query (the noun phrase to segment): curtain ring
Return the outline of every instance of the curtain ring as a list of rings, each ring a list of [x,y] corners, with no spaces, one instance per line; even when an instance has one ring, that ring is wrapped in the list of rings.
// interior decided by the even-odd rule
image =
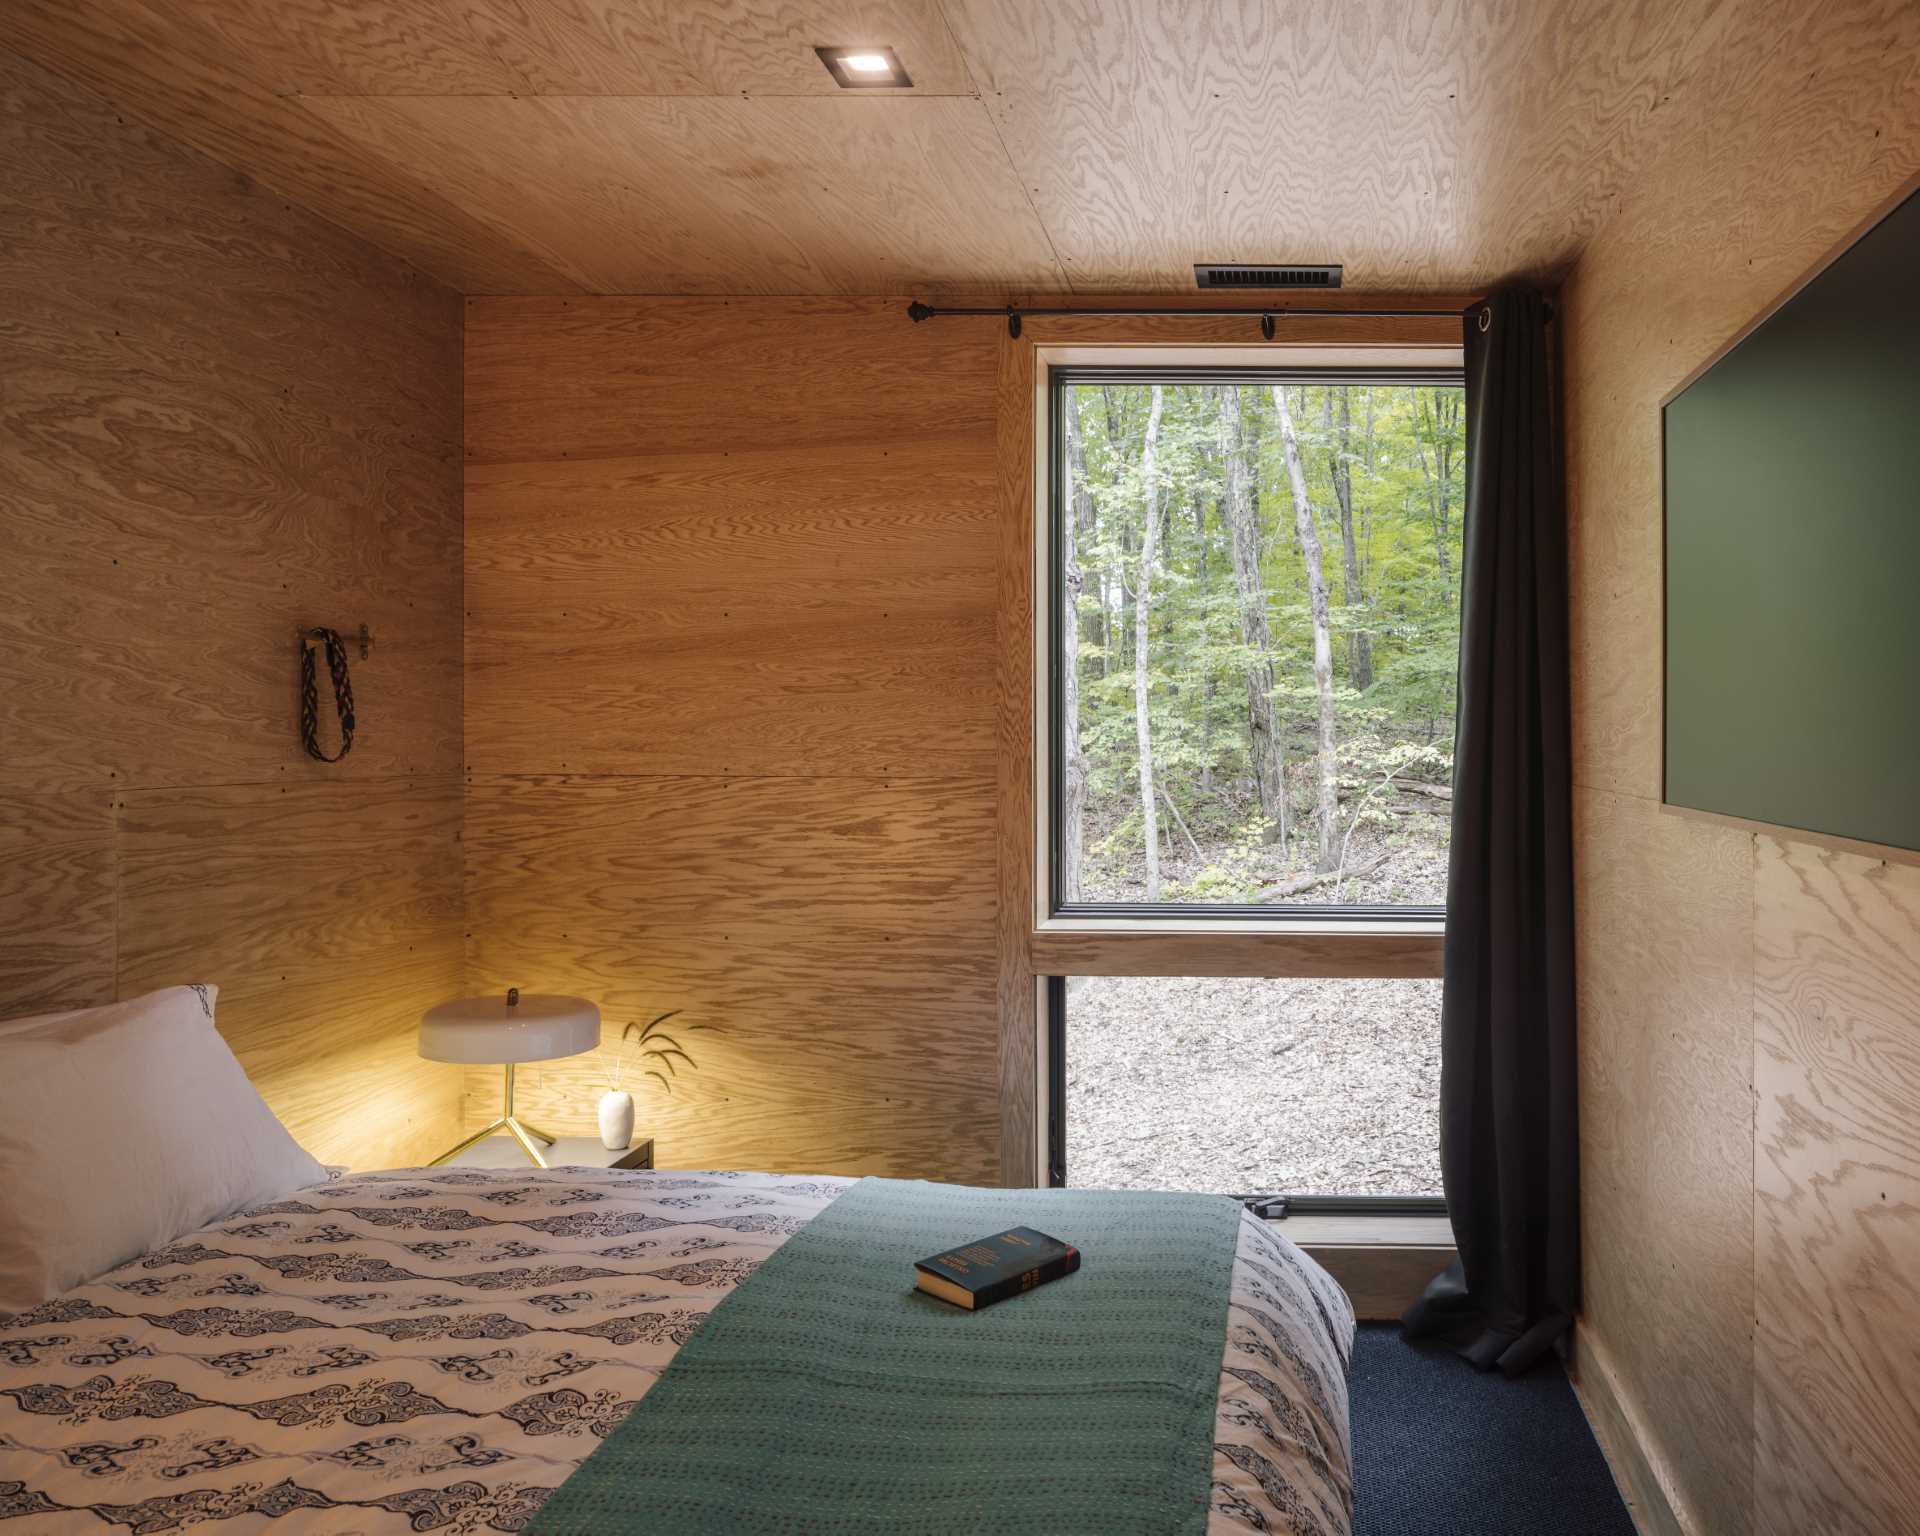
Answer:
[[[1491,305],[1483,305],[1478,318],[1478,330],[1484,334],[1490,330],[1491,320]]]

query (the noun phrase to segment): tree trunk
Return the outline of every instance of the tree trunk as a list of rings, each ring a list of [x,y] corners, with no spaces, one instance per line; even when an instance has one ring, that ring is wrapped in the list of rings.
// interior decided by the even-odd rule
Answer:
[[[1332,481],[1336,497],[1343,544],[1343,605],[1352,615],[1347,641],[1349,681],[1356,691],[1364,693],[1373,685],[1373,671],[1370,628],[1364,623],[1369,603],[1361,580],[1354,524],[1352,489],[1351,405],[1349,388],[1343,385],[1338,392],[1339,408],[1337,434],[1330,457]]]
[[[1207,533],[1206,500],[1196,487],[1193,500],[1194,523],[1199,550],[1200,630],[1202,645],[1207,642],[1209,617],[1212,611],[1210,540]],[[1203,668],[1204,674],[1201,709],[1202,728],[1201,741],[1200,789],[1203,794],[1211,795],[1213,788],[1215,733],[1213,729],[1213,705],[1217,692],[1218,681],[1216,669],[1210,665]],[[1203,456],[1207,481],[1213,481],[1212,466]]]
[[[1284,750],[1276,729],[1273,700],[1275,680],[1265,586],[1261,569],[1260,533],[1248,447],[1243,427],[1241,395],[1236,385],[1225,385],[1220,388],[1220,440],[1226,471],[1224,508],[1239,599],[1247,696],[1249,755],[1259,808],[1266,821],[1264,841],[1284,845],[1288,832],[1284,779]]]
[[[1312,617],[1314,656],[1313,666],[1318,702],[1318,747],[1317,870],[1324,872],[1334,868],[1336,853],[1337,782],[1329,604],[1318,531],[1307,494],[1295,429],[1282,385],[1272,387],[1283,440],[1285,462],[1295,510],[1296,528],[1305,563]]]
[[[1081,745],[1079,709],[1078,613],[1084,578],[1078,557],[1079,537],[1093,528],[1093,499],[1086,475],[1085,450],[1076,389],[1070,385],[1063,391],[1070,494],[1070,513],[1063,518],[1060,532],[1064,589],[1060,616],[1062,757],[1063,773],[1061,900],[1074,903],[1080,899],[1084,816],[1088,784],[1088,764]]]
[[[1163,406],[1163,388],[1156,384],[1152,389],[1141,460],[1145,516],[1135,593],[1135,629],[1134,682],[1139,784],[1146,858],[1147,902],[1158,901],[1160,887],[1157,808],[1155,802],[1149,708],[1149,634],[1152,600],[1152,567],[1156,558],[1160,520],[1155,460]]]
[[[1414,436],[1416,452],[1427,487],[1438,569],[1441,573],[1445,601],[1452,604],[1452,583],[1451,564],[1448,550],[1450,461],[1442,453],[1438,419],[1430,418],[1424,407],[1422,392],[1416,391],[1416,422]],[[1434,434],[1434,464],[1430,466],[1423,437],[1423,428]]]

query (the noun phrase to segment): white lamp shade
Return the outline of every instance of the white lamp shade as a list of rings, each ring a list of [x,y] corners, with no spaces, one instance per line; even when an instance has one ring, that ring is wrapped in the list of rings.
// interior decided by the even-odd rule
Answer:
[[[561,1058],[592,1050],[600,1044],[600,1010],[584,998],[562,995],[520,994],[516,1005],[510,1006],[504,993],[444,1002],[424,1015],[419,1025],[418,1055],[429,1060],[470,1064],[509,1064]]]

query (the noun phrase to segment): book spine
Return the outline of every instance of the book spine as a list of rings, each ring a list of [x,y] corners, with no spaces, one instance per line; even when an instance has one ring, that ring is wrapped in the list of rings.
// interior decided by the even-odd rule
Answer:
[[[1040,1265],[1016,1275],[1010,1276],[982,1290],[976,1297],[975,1308],[979,1309],[1011,1296],[1017,1295],[1076,1271],[1080,1263],[1080,1255],[1077,1249],[1070,1248],[1067,1252]]]

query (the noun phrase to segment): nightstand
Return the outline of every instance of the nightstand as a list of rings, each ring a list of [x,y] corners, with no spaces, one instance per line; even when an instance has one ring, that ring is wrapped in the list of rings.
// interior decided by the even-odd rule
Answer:
[[[627,1149],[613,1150],[605,1149],[598,1137],[563,1137],[541,1150],[548,1166],[555,1168],[569,1166],[627,1170],[647,1170],[653,1168],[653,1143],[651,1138],[636,1139]],[[527,1169],[527,1155],[510,1135],[498,1135],[477,1143],[454,1156],[446,1166]]]

